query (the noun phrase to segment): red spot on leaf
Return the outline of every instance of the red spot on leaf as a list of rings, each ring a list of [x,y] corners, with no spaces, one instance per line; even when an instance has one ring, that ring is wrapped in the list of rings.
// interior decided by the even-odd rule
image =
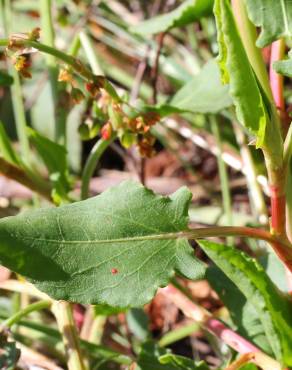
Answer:
[[[116,268],[112,268],[111,271],[112,274],[114,275],[118,273],[118,270]]]

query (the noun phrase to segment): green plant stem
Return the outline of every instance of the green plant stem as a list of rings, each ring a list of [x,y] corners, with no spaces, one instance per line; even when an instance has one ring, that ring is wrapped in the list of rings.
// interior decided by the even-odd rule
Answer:
[[[92,149],[87,159],[83,172],[82,176],[81,191],[81,199],[83,200],[87,198],[88,196],[89,190],[90,180],[92,177],[95,169],[100,158],[104,152],[108,147],[114,140],[117,137],[113,134],[110,140],[105,140],[101,139],[98,141],[96,143]]]
[[[240,150],[240,152],[246,173],[246,179],[249,191],[250,201],[253,207],[252,207],[260,224],[267,225],[268,223],[268,213],[262,189],[257,180],[257,172],[252,155],[248,146],[247,141],[245,134],[239,125],[234,121],[233,126],[235,134]]]
[[[78,34],[76,35],[75,35],[70,46],[68,50],[68,54],[74,57],[76,57],[78,53],[81,46],[80,38]]]
[[[217,156],[217,160],[221,187],[223,203],[223,209],[227,219],[227,223],[231,225],[233,224],[232,215],[232,203],[231,196],[229,188],[229,183],[226,165],[222,158],[223,149],[222,148],[222,142],[220,132],[218,125],[219,123],[214,115],[210,115],[209,120],[210,118],[211,129],[216,141],[217,149],[218,151]],[[227,243],[233,244],[233,240],[229,238]]]
[[[9,328],[20,321],[22,318],[26,316],[32,312],[37,311],[48,308],[52,305],[52,301],[50,300],[43,300],[31,304],[16,313],[2,322],[1,327],[4,328]]]
[[[105,327],[106,321],[107,321],[107,317],[102,315],[98,315],[98,316],[94,318],[92,325],[92,326],[89,337],[88,336],[88,341],[96,344],[99,345],[102,343],[102,339]]]
[[[53,303],[52,309],[57,321],[60,332],[62,333],[67,359],[68,370],[86,370],[83,360],[80,348],[79,340],[75,324],[73,317],[72,309],[72,305],[70,303],[63,301]]]
[[[180,328],[176,329],[173,330],[164,335],[158,342],[161,347],[166,347],[178,341],[183,339],[200,330],[200,325],[197,323],[191,323]]]
[[[232,0],[232,5],[233,11],[243,44],[247,54],[249,60],[255,73],[267,96],[272,103],[273,101],[273,96],[265,64],[260,49],[256,47],[257,32],[255,27],[249,19],[247,13],[245,5],[243,0]]]
[[[20,80],[18,73],[9,60],[9,70],[13,78],[14,82],[10,89],[14,115],[16,125],[17,135],[18,135],[23,162],[28,164],[30,159],[29,142],[26,130],[27,125],[26,120]],[[4,32],[7,36],[11,31],[11,23],[12,19],[10,8],[10,0],[5,0],[0,2],[0,12],[2,16],[2,20],[4,29]]]
[[[79,36],[81,44],[84,50],[92,70],[95,75],[98,75],[103,74],[102,68],[101,67],[94,49],[91,41],[88,35],[85,31],[81,31]]]
[[[12,39],[18,46],[29,47],[35,48],[41,52],[45,53],[57,58],[70,66],[85,79],[92,79],[93,75],[90,70],[86,67],[77,59],[72,56],[65,53],[48,45],[43,44],[39,42],[27,39]],[[9,39],[0,39],[0,46],[5,47],[9,46]]]
[[[54,104],[54,126],[55,138],[56,142],[64,145],[66,141],[66,119],[67,115],[63,107],[59,105],[58,73],[58,69],[54,55],[46,54],[46,61],[48,68],[51,91]],[[42,29],[42,37],[45,43],[49,46],[54,48],[55,40],[54,28],[53,24],[52,15],[52,0],[40,0],[40,9]]]

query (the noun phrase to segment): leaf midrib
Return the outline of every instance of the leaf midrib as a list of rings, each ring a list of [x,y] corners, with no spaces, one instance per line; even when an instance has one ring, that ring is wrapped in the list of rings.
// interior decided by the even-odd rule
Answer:
[[[130,237],[111,239],[107,239],[99,240],[101,239],[87,240],[71,240],[53,239],[39,238],[27,237],[21,236],[21,239],[26,240],[31,240],[35,241],[59,244],[91,244],[122,243],[139,241],[150,240],[166,240],[183,238],[187,238],[186,232],[175,232],[173,233],[166,233],[149,235]]]

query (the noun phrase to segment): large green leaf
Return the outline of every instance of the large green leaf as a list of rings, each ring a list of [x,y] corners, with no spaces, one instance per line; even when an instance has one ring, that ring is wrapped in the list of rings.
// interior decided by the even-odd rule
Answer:
[[[230,314],[232,321],[236,328],[236,331],[245,338],[253,342],[258,347],[268,354],[272,354],[272,350],[268,341],[262,324],[257,311],[256,310],[253,305],[227,276],[216,266],[213,266],[207,269],[206,276],[209,282],[220,298],[228,310]]]
[[[256,136],[256,142],[257,146],[269,152],[270,158],[272,158],[275,164],[281,163],[282,159],[283,144],[278,123],[275,117],[273,108],[266,97],[263,89],[260,85],[252,68],[238,32],[231,8],[229,0],[215,0],[214,12],[216,19],[218,33],[219,55],[219,62],[223,83],[230,83],[230,94],[234,101],[238,120]]]
[[[170,197],[158,196],[138,183],[127,181],[94,198],[57,208],[43,209],[13,217],[2,219],[0,223],[0,260],[3,265],[33,281],[38,287],[56,299],[61,299],[83,303],[106,303],[110,305],[122,307],[143,305],[152,298],[158,287],[165,286],[176,271],[190,278],[202,277],[205,270],[201,262],[195,259],[192,249],[186,239],[176,234],[188,227],[188,210],[191,194],[187,188],[182,188]]]
[[[276,358],[287,366],[292,366],[292,349],[291,345],[292,337],[292,318],[291,314],[292,306],[291,299],[281,293],[266,274],[261,265],[258,264],[255,259],[248,257],[245,253],[238,251],[234,248],[219,244],[207,241],[200,241],[199,244],[206,253],[226,275],[230,278],[256,310],[264,328],[268,340]]]
[[[169,105],[178,109],[181,111],[185,111],[197,113],[216,113],[232,105],[233,104],[228,92],[228,87],[223,85],[220,79],[219,69],[215,61],[211,60],[205,65],[200,73],[192,78],[192,79],[177,92],[169,103]]]
[[[205,16],[211,13],[214,0],[185,0],[179,7],[172,11],[166,14],[161,15],[142,22],[136,26],[131,28],[134,33],[139,34],[144,36],[158,33],[167,31],[175,27],[181,27],[193,22],[204,16]]]
[[[257,41],[257,46],[262,48],[268,45],[279,38],[292,36],[292,4],[291,0],[245,0],[247,8],[248,14],[251,20],[257,27],[261,27],[261,32]]]

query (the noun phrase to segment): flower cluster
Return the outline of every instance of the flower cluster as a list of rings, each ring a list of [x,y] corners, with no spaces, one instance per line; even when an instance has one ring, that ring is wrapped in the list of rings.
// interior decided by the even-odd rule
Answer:
[[[37,27],[30,32],[25,34],[13,34],[10,39],[6,50],[7,54],[12,53],[10,56],[15,68],[23,78],[31,78],[31,74],[30,70],[31,64],[30,57],[30,53],[33,51],[32,48],[26,48],[24,45],[23,40],[38,41],[40,34],[40,28]]]
[[[136,144],[142,157],[151,157],[155,153],[154,148],[155,138],[151,133],[151,127],[159,121],[160,117],[156,112],[141,112],[136,110],[120,98],[113,87],[104,76],[99,76],[93,75],[81,61],[72,57],[71,61],[63,66],[59,73],[58,81],[69,85],[70,91],[66,87],[60,90],[66,92],[70,99],[63,103],[60,100],[59,104],[65,104],[69,108],[71,104],[79,104],[85,99],[85,95],[82,90],[78,87],[78,82],[74,75],[80,75],[86,80],[84,89],[89,95],[85,101],[90,103],[88,109],[86,109],[85,118],[79,128],[79,132],[82,139],[87,140],[95,137],[99,133],[104,140],[109,140],[114,136],[118,137],[123,147],[128,148]],[[40,29],[36,28],[29,33],[23,34],[13,35],[10,40],[7,50],[13,52],[12,59],[15,67],[22,77],[27,78],[31,78],[30,67],[31,67],[30,54],[34,49],[25,47],[25,40],[34,41],[38,41],[40,34]]]

